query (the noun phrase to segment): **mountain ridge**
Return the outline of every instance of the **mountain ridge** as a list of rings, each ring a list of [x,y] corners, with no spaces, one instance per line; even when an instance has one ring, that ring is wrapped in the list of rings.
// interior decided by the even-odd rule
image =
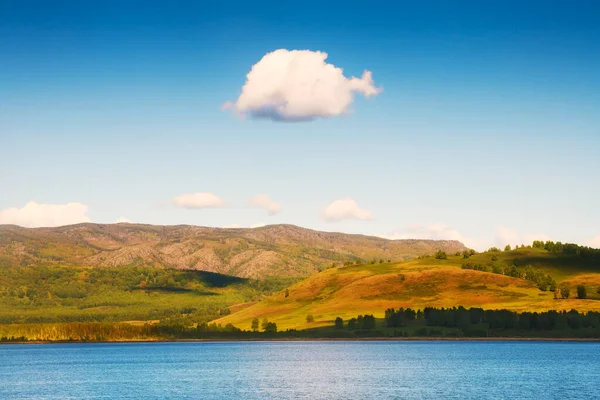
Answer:
[[[368,235],[318,231],[289,224],[268,225],[256,228],[220,228],[189,225],[159,225],[123,223],[108,224],[82,223],[68,226],[37,228],[25,228],[15,225],[0,225],[0,266],[37,265],[67,265],[116,267],[127,265],[142,265],[207,271],[247,278],[258,278],[270,276],[307,276],[336,264],[376,259],[405,260],[432,253],[440,249],[451,253],[467,249],[461,242],[453,240],[407,239],[393,240]]]

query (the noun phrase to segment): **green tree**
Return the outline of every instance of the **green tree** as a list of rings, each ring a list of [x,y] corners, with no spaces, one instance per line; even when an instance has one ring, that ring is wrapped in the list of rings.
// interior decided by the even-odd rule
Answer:
[[[259,320],[258,318],[254,318],[252,321],[251,326],[252,331],[257,332],[259,328]]]
[[[269,323],[268,319],[266,318],[264,318],[262,322],[261,326],[264,331],[266,331],[267,327]]]
[[[441,250],[437,250],[439,251],[435,254],[435,258],[438,259],[443,260],[441,259],[446,259],[448,258],[446,252],[445,252]]]
[[[511,251],[512,249],[510,244],[507,244],[504,249],[505,252]]]
[[[344,325],[343,319],[341,317],[337,317],[335,320],[335,329],[343,329]]]
[[[568,299],[570,295],[570,289],[566,287],[564,287],[560,289],[561,297],[565,299]]]
[[[306,317],[306,322],[309,323],[313,323],[314,321],[314,316],[312,314],[308,314]]]
[[[586,289],[584,285],[578,285],[577,288],[577,295],[578,299],[585,299],[587,298],[587,294]]]
[[[357,319],[355,318],[351,318],[348,322],[347,326],[348,330],[356,330],[357,328]]]
[[[277,333],[278,329],[276,324],[272,322],[267,322],[266,327],[265,325],[264,331],[267,333]]]

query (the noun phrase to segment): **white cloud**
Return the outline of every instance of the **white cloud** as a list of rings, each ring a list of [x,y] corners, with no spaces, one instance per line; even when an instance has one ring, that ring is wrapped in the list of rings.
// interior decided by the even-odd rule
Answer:
[[[248,206],[257,208],[261,208],[267,211],[269,215],[274,215],[280,212],[281,208],[280,204],[276,202],[267,195],[261,194],[248,200]]]
[[[131,220],[128,219],[122,216],[118,218],[115,223],[130,223],[128,224],[132,223]]]
[[[320,117],[332,117],[351,112],[350,107],[354,100],[354,92],[359,93],[367,97],[375,96],[383,90],[374,86],[371,72],[365,70],[361,78],[345,78],[342,69],[326,62],[328,54],[320,51],[280,49],[266,54],[259,62],[252,66],[240,95],[235,104],[227,101],[221,109],[232,109],[242,116],[249,115],[254,118],[265,118],[277,121],[308,121]]]
[[[502,247],[508,244],[512,246],[521,245],[523,244],[528,245],[532,244],[535,240],[545,241],[552,240],[548,235],[542,233],[526,234],[521,234],[515,230],[504,226],[499,226],[496,232],[496,245]]]
[[[345,199],[336,200],[324,209],[322,213],[322,217],[325,221],[334,222],[351,219],[356,220],[371,220],[372,216],[371,212],[360,208],[354,200],[349,197]]]
[[[585,245],[590,247],[600,249],[600,235],[599,235],[597,236],[596,236],[586,242]]]
[[[178,207],[189,209],[214,208],[224,207],[227,203],[221,199],[213,193],[195,193],[193,194],[184,194],[176,197],[172,200],[174,205]]]
[[[479,249],[483,249],[485,245],[481,241],[470,238],[463,235],[455,229],[445,224],[441,223],[427,225],[419,223],[414,223],[405,228],[399,229],[388,234],[380,235],[378,236],[392,240],[407,239],[443,240],[455,240],[459,241],[469,248]]]
[[[0,224],[13,224],[25,227],[53,227],[80,223],[85,222],[91,222],[91,220],[87,215],[88,207],[80,203],[56,204],[39,204],[33,201],[29,201],[23,208],[10,208],[0,211]]]

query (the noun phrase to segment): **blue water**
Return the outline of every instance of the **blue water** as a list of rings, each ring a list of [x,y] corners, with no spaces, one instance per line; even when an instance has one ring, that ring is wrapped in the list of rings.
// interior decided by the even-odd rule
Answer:
[[[19,345],[0,346],[0,399],[298,399],[589,399],[600,398],[600,343],[522,342],[370,342],[257,342]]]

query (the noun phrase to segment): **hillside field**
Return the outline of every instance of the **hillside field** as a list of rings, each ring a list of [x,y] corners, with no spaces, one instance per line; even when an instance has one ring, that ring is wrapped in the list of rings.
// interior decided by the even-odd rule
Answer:
[[[292,286],[288,290],[277,293],[258,303],[241,309],[214,322],[222,324],[230,323],[242,329],[249,329],[253,318],[266,319],[276,323],[279,329],[306,329],[332,325],[335,318],[339,316],[345,320],[361,314],[372,314],[381,319],[387,308],[405,308],[422,309],[426,307],[482,307],[486,309],[508,309],[516,311],[576,310],[583,311],[600,311],[600,296],[597,292],[600,285],[600,267],[598,258],[588,259],[579,256],[550,252],[542,249],[527,247],[505,252],[487,252],[474,255],[467,259],[460,255],[451,255],[446,259],[438,259],[431,257],[396,263],[383,263],[356,265],[332,268],[312,276]],[[489,270],[493,266],[508,268],[516,264],[521,271],[527,266],[535,270],[549,275],[556,281],[557,289],[568,287],[571,293],[569,298],[555,298],[554,292],[541,290],[531,281],[495,273],[461,268],[466,263],[486,265]],[[587,288],[587,300],[576,299],[576,287],[581,283]],[[314,318],[314,322],[306,322],[309,315]]]

